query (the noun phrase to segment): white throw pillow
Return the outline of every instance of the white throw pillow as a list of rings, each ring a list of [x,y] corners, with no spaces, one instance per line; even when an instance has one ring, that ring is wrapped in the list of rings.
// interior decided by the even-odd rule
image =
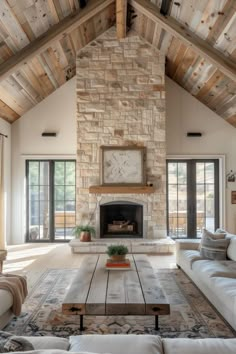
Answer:
[[[220,229],[218,229],[213,233],[204,228],[202,230],[202,236],[204,236],[206,234],[210,237],[215,240],[221,239],[225,239],[226,237],[226,232],[224,230]]]
[[[227,257],[232,260],[235,261],[236,261],[236,236],[234,236],[230,238],[230,242],[228,247],[227,250]]]

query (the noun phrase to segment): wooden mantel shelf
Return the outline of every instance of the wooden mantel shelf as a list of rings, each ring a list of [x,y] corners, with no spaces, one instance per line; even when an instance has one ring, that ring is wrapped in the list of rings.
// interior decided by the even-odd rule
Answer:
[[[89,193],[98,194],[149,194],[154,193],[155,189],[153,186],[109,186],[101,185],[97,185],[95,186],[90,186],[89,189]]]

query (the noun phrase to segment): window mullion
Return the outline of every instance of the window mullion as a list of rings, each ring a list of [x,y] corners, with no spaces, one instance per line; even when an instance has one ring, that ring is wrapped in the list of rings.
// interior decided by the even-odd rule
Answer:
[[[41,214],[40,205],[41,207],[40,194],[40,163],[38,160],[38,219],[39,225],[38,223],[39,235],[39,236],[40,241],[42,237],[41,236],[41,217],[40,219]]]
[[[204,227],[206,227],[206,163],[204,163]]]
[[[220,225],[219,221],[219,161],[215,161],[214,168],[214,183],[214,209],[215,207],[214,214],[215,228],[216,230],[219,226]]]
[[[30,218],[29,214],[30,204],[31,203],[30,196],[29,175],[29,161],[26,161],[26,204],[27,202],[26,223],[26,241],[30,242],[29,241],[29,227],[30,221],[29,223]]]
[[[192,218],[193,218],[192,213],[193,209],[192,196],[192,181],[193,177],[191,165],[192,165],[191,161],[187,161],[186,164],[187,162],[187,231],[188,235],[186,236],[192,236],[193,231],[193,227]]]
[[[191,223],[192,221],[192,235],[193,237],[197,237],[197,189],[196,166],[197,161],[192,160],[191,163],[191,169],[192,173],[191,178],[191,189],[192,194],[191,196],[192,210],[191,219],[192,217]]]
[[[50,160],[49,163],[49,211],[50,209],[49,216],[49,221],[50,229],[49,227],[50,233],[49,237],[51,242],[54,241],[54,236],[55,232],[54,228],[54,217],[55,219],[54,210],[54,161]]]
[[[66,204],[66,173],[67,175],[66,167],[66,163],[64,160],[64,202],[63,200],[64,206],[64,214],[63,212],[64,218],[63,217],[64,222],[63,224],[64,230],[64,239],[66,239],[66,206],[65,208]]]
[[[179,165],[177,162],[176,177],[177,183],[176,187],[177,195],[177,211],[176,215],[177,219],[177,239],[179,236],[179,185],[178,180],[179,172],[178,174],[179,169]]]

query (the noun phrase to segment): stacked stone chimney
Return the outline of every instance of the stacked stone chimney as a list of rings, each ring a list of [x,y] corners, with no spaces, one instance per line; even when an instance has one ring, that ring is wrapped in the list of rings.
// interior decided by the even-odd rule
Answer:
[[[115,28],[111,28],[95,40],[78,52],[77,63],[77,189],[77,223],[91,223],[97,230],[96,235],[99,239],[99,206],[110,201],[123,200],[136,202],[143,204],[143,237],[149,239],[164,237],[166,233],[166,171],[165,98],[165,59],[163,55],[134,33],[130,33],[125,39],[117,40]],[[101,145],[122,146],[146,146],[146,180],[154,185],[154,193],[150,194],[89,194],[89,186],[100,184],[100,149]]]

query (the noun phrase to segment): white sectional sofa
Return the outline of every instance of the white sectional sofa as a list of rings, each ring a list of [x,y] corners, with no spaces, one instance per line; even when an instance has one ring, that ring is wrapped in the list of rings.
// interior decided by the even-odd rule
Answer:
[[[114,354],[197,354],[236,354],[236,339],[218,339],[214,338],[208,339],[162,339],[161,337],[153,335],[121,335],[117,334],[103,335],[98,335],[92,334],[90,335],[82,335],[69,337],[69,340],[55,337],[23,337],[30,341],[35,349],[36,350],[25,352],[29,354],[67,354],[68,352],[79,353],[94,353],[103,354],[107,353]],[[22,354],[22,352],[17,353]]]
[[[236,235],[226,234],[231,239],[227,251],[227,260],[222,261],[205,259],[201,258],[199,248],[200,240],[178,240],[176,243],[176,260],[177,264],[193,281],[209,300],[236,331]]]

